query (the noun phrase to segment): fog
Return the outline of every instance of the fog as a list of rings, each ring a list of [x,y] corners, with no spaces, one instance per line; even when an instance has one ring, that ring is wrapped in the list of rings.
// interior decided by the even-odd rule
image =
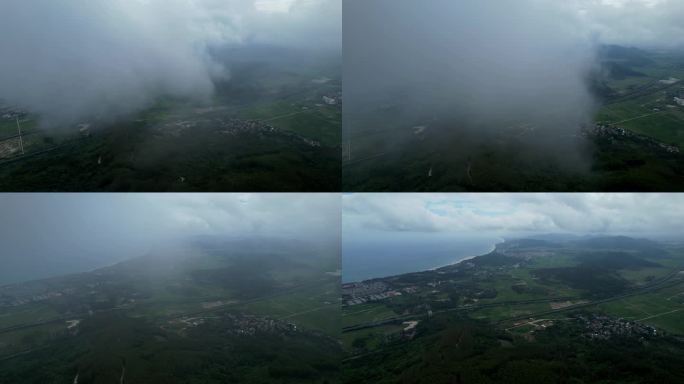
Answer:
[[[582,124],[591,124],[598,103],[590,89],[590,78],[599,68],[597,53],[601,44],[619,44],[654,47],[673,46],[684,41],[681,25],[675,15],[682,15],[682,2],[668,1],[573,0],[569,1],[529,0],[512,1],[436,0],[421,2],[409,0],[350,0],[344,2],[344,89],[345,103],[344,126],[348,135],[383,124],[373,120],[386,107],[399,105],[391,114],[405,125],[443,125],[455,132],[472,131],[474,135],[500,132],[510,127],[529,125],[533,130],[520,132],[521,142],[543,144],[549,154],[560,152],[563,157],[569,156],[565,149],[578,145],[573,151],[581,152],[581,140],[576,140]]]
[[[684,3],[679,0],[576,0],[568,2],[566,6],[574,8],[579,15],[585,29],[590,31],[597,40],[605,43],[656,49],[684,49],[684,24],[680,23],[684,15]]]
[[[196,239],[205,237],[229,239],[244,238],[265,242],[269,239],[295,240],[327,249],[335,249],[339,246],[340,220],[340,197],[333,194],[2,194],[0,198],[0,208],[4,215],[0,229],[0,285],[15,282],[90,270],[150,253],[175,251],[191,245]]]
[[[577,15],[567,11],[551,2],[529,1],[464,1],[432,0],[427,3],[404,0],[351,1],[345,2],[344,56],[345,100],[350,115],[363,111],[374,101],[386,102],[401,95],[406,98],[405,108],[414,108],[423,113],[427,107],[433,109],[436,115],[456,111],[462,120],[470,120],[482,127],[508,120],[512,115],[526,119],[543,117],[548,129],[571,130],[590,118],[593,102],[584,81],[593,65],[592,56],[593,44],[582,31],[577,30]]]
[[[211,55],[212,48],[261,44],[307,50],[339,51],[341,42],[341,4],[339,0],[69,0],[57,2],[50,0],[4,0],[0,14],[0,48],[3,58],[0,62],[0,99],[42,115],[44,124],[53,126],[96,117],[110,119],[136,111],[149,105],[160,96],[168,96],[206,100],[212,96],[215,81],[230,79],[230,69]]]

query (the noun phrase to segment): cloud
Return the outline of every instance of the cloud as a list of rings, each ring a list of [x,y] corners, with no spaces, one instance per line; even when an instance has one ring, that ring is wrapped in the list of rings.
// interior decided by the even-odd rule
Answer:
[[[3,2],[0,14],[0,50],[4,58],[0,61],[0,98],[43,115],[46,121],[53,124],[71,123],[79,119],[126,114],[146,106],[162,95],[206,99],[212,95],[215,80],[228,78],[230,72],[211,56],[209,48],[230,44],[269,44],[316,49],[339,46],[341,34],[336,26],[340,24],[339,0],[290,1],[285,12],[268,12],[278,9],[277,1],[271,1],[271,6],[259,9],[254,0],[68,0],[62,1],[40,0],[8,0]]]
[[[339,243],[340,229],[340,197],[334,194],[1,194],[0,209],[3,213],[0,235],[3,251],[0,255],[0,283],[80,271],[103,266],[160,249],[177,249],[195,236],[246,237],[265,239],[272,238],[294,239],[315,245],[325,245],[333,248]]]
[[[343,232],[352,236],[369,231],[394,232],[444,232],[458,234],[476,233],[494,236],[555,232],[586,234],[634,234],[638,236],[679,236],[684,222],[684,195],[676,194],[452,194],[356,194],[343,196]]]
[[[483,152],[490,148],[496,155],[487,165],[504,175],[513,174],[508,169],[499,170],[496,159],[504,158],[524,169],[540,169],[540,162],[556,168],[558,173],[582,174],[590,172],[592,144],[580,134],[581,127],[592,125],[599,102],[591,87],[593,76],[601,71],[598,54],[600,44],[620,44],[653,47],[684,46],[684,2],[677,0],[500,0],[428,0],[346,0],[344,4],[344,134],[358,149],[352,152],[360,159],[403,150],[412,155],[421,150],[405,133],[411,126],[427,126],[432,160],[447,156],[453,168],[473,161],[474,167],[482,169]],[[505,188],[506,179],[493,177],[491,181]]]
[[[568,5],[574,7],[579,14],[586,30],[590,31],[600,41],[604,43],[657,48],[669,48],[684,47],[684,24],[680,23],[684,16],[684,3],[678,0],[576,0]]]
[[[432,0],[426,3],[407,0],[350,0],[344,2],[344,57],[345,129],[365,131],[379,124],[371,117],[387,105],[400,105],[407,124],[432,124],[457,132],[472,132],[476,135],[497,131],[504,127],[528,123],[564,144],[562,148],[574,141],[566,139],[577,132],[581,124],[591,121],[595,105],[586,80],[594,65],[594,44],[587,31],[578,28],[581,22],[578,12],[549,1],[529,0],[512,1],[450,0]],[[543,135],[526,135],[526,142],[537,143]],[[544,143],[545,148],[560,148],[560,143]]]

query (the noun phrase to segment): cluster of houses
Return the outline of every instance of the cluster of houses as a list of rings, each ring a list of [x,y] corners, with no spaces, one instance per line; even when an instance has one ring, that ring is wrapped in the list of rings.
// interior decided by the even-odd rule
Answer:
[[[228,119],[230,120],[220,120],[222,131],[224,133],[232,135],[235,135],[243,133],[272,133],[278,130],[274,127],[256,120]]]
[[[625,129],[607,124],[597,123],[594,127],[593,134],[597,136],[626,136],[627,132]]]
[[[594,125],[593,130],[584,129],[583,133],[588,136],[594,136],[615,139],[621,137],[628,137],[635,138],[653,147],[669,153],[680,153],[679,147],[661,142],[646,136],[637,134],[619,127],[600,123]]]
[[[394,289],[390,287],[385,283],[380,281],[372,281],[374,282],[353,283],[343,284],[342,291],[343,303],[347,306],[352,306],[372,302],[380,301],[391,298],[401,296],[404,294],[415,294],[421,290],[416,286],[411,286],[398,289]],[[427,286],[434,288],[443,282],[429,282]]]
[[[384,300],[390,298],[403,295],[402,293],[395,290],[389,289],[388,285],[383,282],[376,281],[374,282],[368,282],[344,284],[342,288],[343,303],[350,306],[371,302]]]
[[[40,302],[72,294],[74,290],[70,288],[68,288],[61,290],[49,291],[42,293],[28,294],[24,295],[18,294],[14,294],[0,293],[0,308],[5,307],[15,307],[27,304]]]
[[[240,314],[224,314],[220,315],[214,314],[203,316],[186,316],[170,321],[171,324],[176,326],[177,331],[184,333],[187,329],[198,327],[207,323],[214,319],[220,319],[223,325],[228,324],[228,333],[239,336],[253,336],[267,333],[274,334],[280,334],[288,332],[298,332],[297,324],[274,319],[252,315]]]
[[[401,292],[391,290],[386,292],[371,295],[364,297],[359,297],[351,299],[345,301],[346,305],[350,306],[355,305],[362,304],[367,302],[371,302],[384,300],[392,297],[401,296]]]
[[[232,328],[231,332],[237,335],[244,336],[253,336],[262,333],[274,333],[278,334],[288,332],[294,332],[298,331],[296,324],[279,320],[251,315],[237,315],[231,314],[226,317],[232,324]]]
[[[342,295],[352,297],[354,298],[359,297],[363,297],[375,294],[381,293],[388,289],[388,285],[381,281],[373,281],[369,282],[353,283],[343,284],[342,289]]]
[[[659,332],[656,328],[635,321],[631,321],[620,318],[614,318],[602,315],[579,315],[575,317],[585,328],[584,337],[594,340],[607,340],[614,337],[622,336],[637,337],[641,339],[658,336]]]
[[[246,133],[259,135],[263,136],[276,133],[304,142],[307,146],[314,147],[320,147],[321,143],[318,141],[310,139],[290,131],[282,130],[258,120],[227,119],[229,120],[216,120],[221,128],[221,133],[235,136]]]
[[[171,136],[179,137],[183,131],[196,127],[201,123],[207,123],[214,124],[220,128],[220,133],[233,136],[237,136],[243,134],[254,134],[262,136],[278,134],[291,137],[296,140],[300,140],[310,147],[321,147],[320,142],[304,137],[293,132],[281,130],[260,120],[247,120],[231,118],[232,119],[219,119],[200,121],[178,121],[165,124],[160,130],[164,133]]]
[[[26,116],[27,112],[18,108],[14,107],[0,105],[0,115],[2,119],[9,120],[14,120],[18,118],[22,118]]]

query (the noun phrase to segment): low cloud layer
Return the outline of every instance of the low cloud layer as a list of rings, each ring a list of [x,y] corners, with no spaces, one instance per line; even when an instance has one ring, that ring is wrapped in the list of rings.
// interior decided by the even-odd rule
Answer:
[[[598,102],[592,93],[590,78],[600,69],[597,54],[600,44],[613,44],[657,48],[684,46],[684,3],[678,0],[506,0],[502,1],[452,0],[349,0],[344,2],[345,114],[344,125],[350,136],[382,126],[383,122],[376,117],[389,107],[394,106],[408,126],[430,124],[445,127],[456,132],[472,132],[475,139],[482,133],[499,133],[511,126],[523,143],[541,143],[543,148],[554,148],[549,153],[563,152],[558,157],[571,158],[565,149],[571,147],[582,125],[592,123]],[[407,129],[394,122],[383,128]],[[481,140],[491,140],[492,135],[483,136]],[[581,154],[581,148],[572,151]]]
[[[471,121],[473,125],[485,126],[504,121],[522,120],[535,123],[545,121],[547,128],[561,131],[570,127],[574,130],[581,123],[590,118],[592,101],[584,80],[593,66],[593,44],[587,32],[578,30],[580,14],[567,9],[556,2],[528,0],[519,1],[433,0],[426,3],[407,0],[351,0],[344,3],[344,20],[345,90],[349,117],[373,104],[391,103],[398,98],[405,97],[405,108],[414,108],[424,114],[427,109],[434,109],[437,114],[456,113],[462,121]]]
[[[173,249],[196,236],[247,237],[294,239],[315,244],[335,244],[339,241],[340,223],[340,197],[333,194],[2,194],[0,198],[0,208],[3,212],[0,239],[3,249],[0,255],[0,284],[8,282],[81,271],[136,257],[157,249]]]
[[[598,41],[609,44],[616,44],[646,48],[684,48],[684,25],[681,21],[684,17],[684,2],[677,0],[573,0],[575,1],[564,2],[566,7],[578,13],[584,29],[592,34]]]
[[[94,116],[113,116],[129,113],[150,104],[157,97],[165,95],[203,99],[212,95],[214,79],[224,79],[230,76],[229,70],[209,56],[210,48],[231,44],[268,44],[309,49],[339,49],[341,38],[341,5],[339,0],[136,0],[118,1],[96,0],[36,1],[8,0],[3,2],[0,14],[0,51],[4,52],[0,65],[0,99],[41,114],[51,124],[69,123]]]
[[[362,237],[371,232],[396,233],[436,233],[451,233],[455,235],[517,236],[546,233],[600,234],[669,237],[679,238],[684,224],[684,195],[677,194],[446,194],[357,194],[343,196],[343,229],[345,238]]]

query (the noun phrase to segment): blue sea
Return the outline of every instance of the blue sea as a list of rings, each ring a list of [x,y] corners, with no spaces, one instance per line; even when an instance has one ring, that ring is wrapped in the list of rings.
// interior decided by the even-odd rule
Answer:
[[[406,234],[394,233],[390,234],[378,234],[360,239],[343,238],[342,248],[343,282],[361,281],[365,280],[433,269],[456,263],[465,259],[489,253],[493,250],[496,244],[502,242],[502,238],[489,236],[458,236],[453,234],[437,233]]]

